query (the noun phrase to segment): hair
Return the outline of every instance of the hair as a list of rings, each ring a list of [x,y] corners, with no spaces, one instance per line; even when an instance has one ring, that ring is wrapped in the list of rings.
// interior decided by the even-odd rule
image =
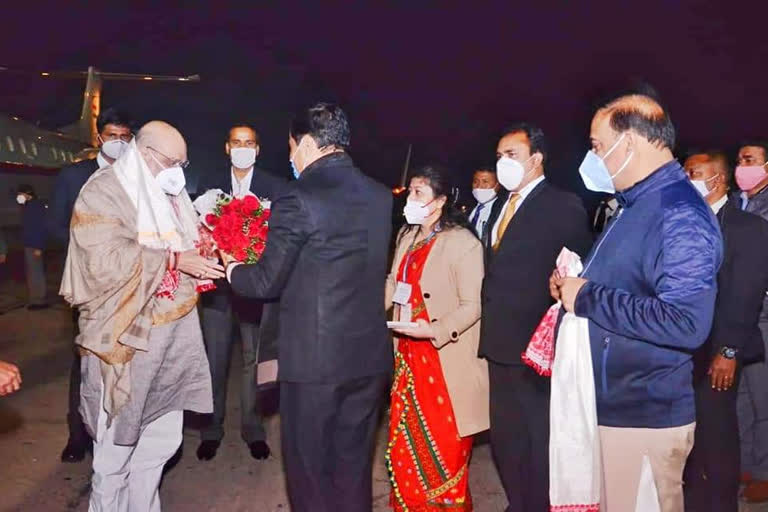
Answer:
[[[450,185],[449,180],[449,173],[447,169],[442,166],[435,164],[429,164],[416,169],[410,176],[409,181],[415,178],[420,178],[425,180],[433,192],[435,199],[443,196],[447,199],[437,223],[442,229],[454,227],[460,227],[469,228],[469,224],[465,214],[458,209],[457,205],[458,197],[458,189]],[[401,237],[413,229],[414,225],[406,225],[401,235]]]
[[[547,161],[548,153],[548,145],[542,129],[530,123],[524,122],[518,122],[507,127],[502,133],[501,138],[517,133],[523,133],[527,136],[531,155],[539,152],[542,156],[542,164]]]
[[[724,175],[726,185],[729,189],[734,187],[735,181],[732,167],[726,152],[719,149],[698,149],[694,148],[687,151],[685,156],[686,160],[694,156],[704,156],[707,158],[707,162],[715,164],[717,173]],[[718,171],[722,168],[722,173]]]
[[[298,143],[304,135],[310,135],[320,149],[335,147],[346,150],[350,147],[350,131],[347,117],[339,106],[331,103],[320,102],[307,109],[302,109],[297,112],[290,124],[289,135]]]
[[[651,143],[660,147],[673,150],[675,146],[676,132],[673,124],[668,114],[658,101],[650,96],[643,94],[630,94],[616,98],[597,111],[609,116],[610,127],[619,134],[632,129],[645,138]]]
[[[107,124],[126,127],[130,129],[133,132],[134,131],[133,120],[124,112],[118,110],[115,108],[111,107],[101,111],[97,119],[97,129],[100,134],[103,131]]]
[[[27,184],[20,184],[17,189],[17,194],[25,194],[29,195],[34,198],[38,197],[37,196],[35,190],[31,185]]]
[[[475,167],[473,171],[473,175],[476,173],[481,172],[493,173],[495,176],[497,172],[495,164],[489,164],[487,165],[483,165]]]
[[[768,161],[768,141],[761,139],[754,138],[752,139],[747,139],[742,141],[739,147],[739,149],[749,146],[755,147],[759,147],[763,149],[765,159]]]
[[[239,128],[246,128],[251,130],[254,132],[256,145],[259,146],[261,141],[260,140],[260,133],[256,130],[254,126],[248,123],[243,122],[241,123],[237,123],[232,125],[227,132],[227,139],[228,141],[232,130]]]

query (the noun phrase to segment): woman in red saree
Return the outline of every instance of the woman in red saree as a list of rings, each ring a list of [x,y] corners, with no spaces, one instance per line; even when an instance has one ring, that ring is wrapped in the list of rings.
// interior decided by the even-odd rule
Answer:
[[[426,167],[417,172],[411,180],[405,213],[408,224],[400,233],[387,289],[387,299],[395,302],[395,319],[413,324],[397,330],[394,379],[391,394],[390,430],[386,458],[392,485],[391,504],[396,511],[472,511],[472,503],[468,482],[468,469],[472,446],[472,434],[488,428],[487,368],[484,361],[476,358],[479,335],[480,291],[483,274],[482,248],[475,236],[466,228],[463,215],[457,211],[448,198],[443,171],[434,167]]]

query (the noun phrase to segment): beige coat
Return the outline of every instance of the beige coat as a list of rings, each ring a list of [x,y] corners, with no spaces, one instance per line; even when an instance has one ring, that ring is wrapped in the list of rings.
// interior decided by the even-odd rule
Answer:
[[[477,357],[480,332],[481,302],[481,290],[484,273],[483,253],[481,244],[469,230],[462,228],[450,228],[439,233],[430,252],[420,280],[420,284],[427,308],[436,336],[432,343],[439,351],[440,360],[460,435],[466,436],[489,429],[489,394],[488,371],[486,361]],[[392,268],[387,280],[385,303],[387,309],[391,307],[399,267],[418,230],[414,229],[399,241],[396,248]]]

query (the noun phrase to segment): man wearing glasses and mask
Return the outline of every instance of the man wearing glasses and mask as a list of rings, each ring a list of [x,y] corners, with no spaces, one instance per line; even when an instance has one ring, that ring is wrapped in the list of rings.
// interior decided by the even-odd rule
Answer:
[[[65,246],[69,243],[69,230],[73,207],[81,188],[97,169],[111,165],[122,153],[133,138],[131,117],[111,107],[102,111],[97,119],[98,141],[100,150],[96,158],[82,161],[62,169],[57,176],[48,210],[48,230],[51,237],[57,244]],[[79,412],[80,398],[80,355],[75,351],[70,375],[69,394],[69,409],[67,417],[69,432],[69,440],[61,455],[62,462],[79,462],[83,460],[87,450],[91,449],[91,440],[85,429]],[[78,310],[73,308],[73,325],[78,326]]]
[[[212,411],[211,380],[196,309],[199,281],[223,277],[223,267],[199,255],[197,217],[185,188],[186,144],[179,131],[166,123],[154,120],[143,127],[118,161],[98,171],[84,186],[74,206],[68,254],[60,294],[81,313],[76,344],[83,355],[81,397],[83,419],[94,441],[93,473],[89,511],[136,510],[160,510],[158,490],[164,464],[175,453],[182,440],[183,409],[207,414]]]

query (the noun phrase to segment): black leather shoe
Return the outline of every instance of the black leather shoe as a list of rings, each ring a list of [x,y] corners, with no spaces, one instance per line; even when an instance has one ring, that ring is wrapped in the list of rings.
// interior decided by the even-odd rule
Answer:
[[[197,450],[197,458],[202,461],[205,460],[209,460],[213,459],[216,455],[221,443],[220,441],[210,440],[203,440],[200,444]]]
[[[248,444],[251,454],[254,459],[261,460],[267,459],[271,453],[271,451],[268,445],[265,441],[256,441]]]
[[[87,452],[90,447],[90,441],[81,441],[70,439],[69,440],[61,455],[61,461],[67,463],[75,463],[83,461]]]

